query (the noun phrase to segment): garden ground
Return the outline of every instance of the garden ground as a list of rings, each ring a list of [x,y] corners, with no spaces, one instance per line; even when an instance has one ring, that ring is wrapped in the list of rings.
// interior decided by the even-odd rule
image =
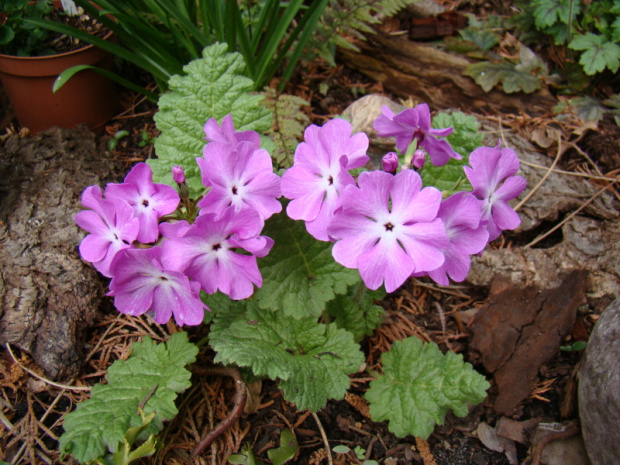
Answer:
[[[460,353],[493,382],[487,400],[461,419],[450,414],[427,441],[412,437],[395,438],[384,424],[371,421],[363,395],[371,378],[365,372],[353,376],[350,393],[343,401],[331,401],[317,415],[299,410],[285,401],[275,382],[266,381],[249,384],[249,401],[244,414],[195,460],[188,456],[201,438],[229,415],[235,391],[231,377],[197,377],[191,388],[179,398],[180,415],[166,426],[161,437],[162,449],[142,463],[183,464],[187,463],[224,464],[229,454],[238,453],[247,443],[258,460],[268,461],[267,451],[280,445],[280,432],[288,427],[295,433],[300,449],[290,464],[357,464],[369,459],[388,465],[410,463],[446,465],[534,463],[586,463],[580,441],[576,392],[576,372],[581,355],[580,350],[558,350],[587,339],[598,315],[613,298],[596,287],[610,279],[605,259],[597,259],[595,264],[566,265],[562,244],[568,240],[567,225],[575,218],[595,222],[600,232],[613,233],[620,198],[616,186],[609,187],[620,168],[617,126],[605,119],[598,127],[575,118],[559,119],[549,109],[530,114],[516,98],[510,113],[492,104],[468,105],[455,96],[451,106],[430,105],[435,110],[454,109],[477,114],[490,139],[521,140],[517,153],[529,152],[544,169],[536,168],[540,180],[553,160],[562,157],[552,169],[580,174],[571,178],[584,185],[578,200],[556,210],[554,215],[538,215],[539,222],[507,235],[474,263],[473,277],[466,283],[442,288],[426,280],[412,280],[380,303],[386,309],[383,325],[362,343],[368,370],[380,370],[380,356],[395,341],[411,336],[437,343],[442,350]],[[84,362],[76,378],[50,383],[25,351],[7,345],[0,356],[0,401],[2,408],[0,459],[15,463],[60,463],[56,439],[61,433],[63,415],[88,396],[87,387],[104,380],[107,369],[114,360],[126,358],[131,344],[146,335],[161,342],[180,329],[173,324],[157,325],[143,318],[120,315],[107,299],[82,337]],[[97,136],[84,127],[71,130],[51,129],[35,136],[13,131],[11,114],[2,115],[1,154],[15,163],[41,162],[41,153],[88,153],[102,182],[119,182],[132,165],[154,155],[150,139],[158,134],[153,121],[154,107],[135,95],[124,94],[123,111]],[[368,69],[356,69],[352,58],[333,69],[316,60],[288,90],[312,103],[306,110],[312,122],[320,125],[363,95],[381,93],[395,100],[405,97],[420,102],[430,91],[416,93],[395,81],[379,83]],[[492,273],[506,276],[507,280],[485,278],[485,270],[499,262],[484,257],[531,260],[531,249],[550,256],[557,272],[550,278],[536,276],[521,283],[515,276],[518,267],[508,264]],[[512,328],[521,342],[532,324],[546,343],[524,354],[518,341],[488,337],[500,333],[504,324]],[[0,179],[1,206],[6,209],[11,192],[20,191],[18,179]],[[567,311],[561,338],[544,319],[545,312],[557,313]],[[206,328],[190,328],[190,336],[195,342],[205,337]],[[336,454],[330,449],[341,444],[361,453]],[[601,253],[614,263],[619,261],[617,248]],[[121,129],[129,132],[110,149],[109,142]],[[464,90],[445,85],[442,99]],[[212,353],[200,353],[199,364],[210,365]],[[549,309],[549,302],[558,301],[566,296],[566,305]],[[547,91],[539,96],[539,103],[553,97]],[[70,169],[61,159],[55,170]],[[42,179],[49,175],[44,169],[34,174]],[[502,363],[490,359],[502,351]],[[560,224],[553,234],[537,239]],[[368,47],[388,47],[373,41]],[[76,196],[86,186],[74,186]],[[537,184],[530,181],[528,192]]]

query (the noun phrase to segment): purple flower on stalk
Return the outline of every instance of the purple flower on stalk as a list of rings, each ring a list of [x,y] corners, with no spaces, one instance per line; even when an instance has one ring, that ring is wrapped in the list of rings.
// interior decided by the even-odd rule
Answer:
[[[251,143],[255,148],[259,148],[260,144],[260,137],[258,133],[254,131],[236,131],[233,122],[232,116],[229,113],[222,121],[221,127],[214,118],[209,119],[205,124],[203,129],[206,135],[205,140],[210,143],[213,142],[229,146],[235,146],[240,142],[246,141]]]
[[[469,193],[459,192],[449,197],[442,202],[438,212],[438,217],[443,221],[450,244],[448,248],[443,250],[445,261],[440,267],[430,271],[428,275],[436,282],[441,285],[447,286],[449,282],[448,276],[456,282],[461,282],[466,278],[469,271],[471,261],[470,256],[482,251],[488,242],[488,233],[485,227],[481,222],[481,201]]]
[[[107,198],[119,198],[124,200],[133,207],[135,215],[139,222],[140,228],[137,239],[143,243],[155,242],[159,237],[158,221],[161,216],[174,212],[178,205],[180,199],[178,194],[174,188],[163,184],[154,184],[152,180],[152,172],[150,166],[145,163],[138,163],[126,176],[123,184],[110,184],[106,187],[105,194]]]
[[[513,230],[520,224],[521,219],[507,202],[515,198],[525,189],[527,182],[522,176],[515,176],[519,168],[519,158],[511,148],[501,148],[501,142],[495,148],[489,147],[479,147],[472,152],[469,158],[469,163],[472,167],[465,166],[464,171],[474,189],[473,193],[477,198],[482,200],[482,220],[486,222],[486,226],[489,233],[489,241],[496,239],[501,234],[502,230]]]
[[[132,243],[137,237],[139,230],[139,222],[134,216],[133,208],[125,201],[118,198],[104,199],[99,186],[90,186],[85,189],[82,195],[82,202],[84,206],[91,209],[79,212],[74,218],[77,225],[90,233],[80,243],[79,250],[81,257],[85,260],[92,263],[99,272],[107,277],[111,277],[110,265],[116,254],[121,250],[132,247]]]
[[[114,296],[114,303],[117,309],[122,313],[135,316],[148,313],[156,323],[163,324],[169,321],[173,314],[177,325],[198,325],[203,321],[205,309],[210,310],[199,298],[200,283],[190,282],[187,276],[180,272],[166,269],[161,261],[162,251],[159,246],[147,249],[137,249],[125,250],[117,255],[112,264],[111,270],[113,275],[108,296]]]
[[[395,175],[379,171],[361,173],[358,180],[359,188],[353,185],[347,187],[342,195],[342,207],[335,214],[328,231],[336,241],[332,251],[335,260],[346,267],[359,269],[362,278],[369,289],[377,289],[384,282],[387,293],[396,290],[414,273],[426,272],[437,268],[445,262],[442,250],[450,246],[443,223],[437,216],[441,201],[441,192],[433,187],[422,188],[421,177],[413,170],[405,170]]]
[[[211,187],[210,191],[197,205],[202,209],[200,214],[209,213],[215,213],[219,219],[230,206],[236,213],[245,207],[249,207],[257,211],[263,220],[281,211],[283,205],[276,199],[281,196],[280,185],[280,177],[273,173],[272,160],[267,150],[256,148],[251,142],[240,142],[235,146],[216,144],[208,144],[205,148],[204,154],[205,158],[197,158],[196,160],[201,170],[203,184]]]
[[[281,186],[283,195],[292,200],[287,207],[287,214],[292,219],[305,221],[308,232],[317,239],[325,241],[331,240],[326,231],[335,211],[340,205],[340,195],[345,186],[355,183],[348,170],[364,166],[369,159],[366,153],[369,143],[368,137],[363,132],[351,136],[352,129],[350,123],[342,119],[333,119],[321,127],[313,125],[306,128],[304,135],[305,142],[299,144],[295,152],[294,165],[283,174]]]
[[[235,300],[245,299],[251,296],[254,290],[254,285],[261,287],[262,277],[258,268],[256,258],[267,255],[273,244],[273,240],[265,236],[259,236],[263,223],[258,213],[250,208],[245,208],[236,213],[231,209],[227,209],[219,220],[214,213],[207,213],[199,216],[192,226],[183,221],[175,224],[161,224],[162,233],[167,239],[162,244],[164,264],[167,268],[183,272],[193,280],[199,282],[204,291],[211,295],[219,290]],[[249,254],[238,253],[237,250],[248,252]]]
[[[453,128],[435,129],[431,128],[430,110],[427,104],[420,104],[414,108],[406,109],[396,115],[392,111],[388,106],[382,106],[382,114],[375,121],[373,126],[380,137],[396,137],[396,146],[400,152],[405,153],[410,143],[416,138],[418,148],[424,148],[429,155],[434,166],[444,166],[450,158],[461,159],[461,155],[454,151],[447,141],[436,137],[447,137],[453,132]]]

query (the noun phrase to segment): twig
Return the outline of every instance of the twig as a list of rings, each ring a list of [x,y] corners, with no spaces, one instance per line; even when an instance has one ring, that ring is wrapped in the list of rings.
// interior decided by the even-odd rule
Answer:
[[[601,176],[603,176],[603,175],[600,170],[596,164],[586,152],[584,151],[574,142],[567,141],[568,146],[569,145],[582,155],[589,163],[597,173]]]
[[[327,437],[325,432],[320,421],[320,420],[315,412],[312,412],[313,417],[318,426],[320,432],[323,440],[326,452],[327,459],[329,465],[333,465],[333,460],[331,451]]]
[[[192,459],[199,455],[216,439],[235,423],[243,411],[247,400],[247,387],[239,370],[232,367],[202,367],[193,365],[189,368],[193,373],[199,376],[229,376],[234,379],[236,391],[233,401],[234,405],[227,418],[223,420],[199,442],[190,455]]]
[[[54,382],[43,377],[37,374],[33,371],[27,368],[18,361],[11,349],[10,345],[7,341],[6,345],[7,349],[11,356],[14,362],[21,368],[32,376],[38,379],[43,381],[47,384],[61,389],[77,391],[90,391],[92,387],[86,386],[81,387],[77,386],[70,386]]]
[[[559,174],[563,174],[571,176],[580,177],[596,180],[606,181],[610,182],[614,181],[614,178],[604,176],[598,176],[585,173],[575,172],[555,169],[551,171]],[[545,166],[531,163],[521,160],[520,163],[524,165],[529,166],[534,168],[548,170],[549,168]]]
[[[445,315],[441,306],[438,302],[434,302],[435,305],[439,313],[440,320],[442,328],[442,333],[443,339],[446,345],[449,350],[452,350],[452,347],[446,335],[446,320]]]
[[[525,198],[524,197],[513,210],[518,211],[534,194],[541,186],[543,184],[554,169],[562,155],[561,146],[561,139],[559,133],[557,142],[558,146],[558,150],[555,158],[552,164],[542,178],[534,188],[527,194]]]
[[[615,180],[605,187],[601,189],[582,205],[568,216],[562,221],[545,233],[539,236],[535,239],[526,245],[524,248],[529,248],[536,244],[548,236],[561,227],[575,216],[582,210],[591,203],[599,196],[605,191],[615,184]]]

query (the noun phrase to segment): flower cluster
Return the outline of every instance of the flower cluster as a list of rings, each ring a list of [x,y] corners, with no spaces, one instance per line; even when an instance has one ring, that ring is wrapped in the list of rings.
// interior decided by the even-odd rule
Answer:
[[[145,163],[136,164],[121,184],[108,184],[103,194],[99,186],[90,186],[83,192],[82,203],[88,209],[76,214],[76,223],[90,233],[82,241],[79,248],[81,256],[105,276],[112,277],[109,294],[120,312],[132,315],[147,313],[158,323],[166,323],[173,315],[178,325],[197,325],[203,321],[206,306],[200,299],[200,290],[210,294],[220,291],[235,300],[248,298],[262,282],[256,259],[268,254],[273,244],[271,238],[261,235],[265,220],[282,209],[280,202],[280,178],[273,173],[270,154],[259,148],[259,134],[250,131],[236,132],[231,118],[227,117],[220,127],[215,120],[209,120],[205,126],[207,144],[202,157],[197,159],[207,193],[197,205],[188,195],[183,168],[173,167],[173,178],[179,186],[181,197],[171,186],[153,183],[151,168]]]
[[[77,225],[89,232],[80,245],[80,254],[111,280],[109,293],[119,311],[133,315],[149,313],[157,323],[164,323],[173,316],[178,324],[196,325],[202,322],[206,306],[200,299],[201,290],[209,294],[219,291],[236,300],[248,298],[263,281],[256,259],[267,255],[274,244],[272,239],[261,234],[265,221],[283,209],[278,197],[290,199],[285,212],[290,218],[304,221],[309,234],[318,240],[333,242],[332,256],[340,265],[358,270],[366,286],[373,290],[383,285],[391,293],[412,276],[429,276],[441,285],[464,280],[470,268],[470,255],[479,253],[505,229],[514,229],[521,220],[507,203],[525,188],[525,179],[515,175],[520,165],[516,153],[508,148],[481,147],[473,151],[463,172],[473,187],[473,192],[458,192],[445,199],[437,188],[424,185],[418,171],[424,166],[426,153],[434,165],[443,165],[452,158],[461,159],[444,138],[453,128],[432,129],[428,106],[423,104],[395,115],[386,107],[374,124],[380,136],[396,138],[397,149],[404,153],[415,144],[411,169],[398,170],[398,155],[392,151],[383,158],[383,170],[363,171],[356,178],[352,172],[367,165],[369,140],[364,133],[352,134],[351,124],[342,119],[333,119],[322,126],[310,125],[296,150],[293,165],[281,177],[274,174],[270,154],[260,147],[260,136],[254,131],[236,131],[230,114],[220,125],[212,118],[204,126],[206,144],[202,156],[196,159],[207,194],[197,200],[190,200],[182,167],[173,167],[173,176],[181,196],[170,186],[153,183],[151,170],[146,163],[135,165],[122,184],[108,184],[103,194],[98,186],[87,187],[81,199],[87,209],[76,216]]]
[[[388,153],[383,160],[383,171],[367,171],[360,174],[356,182],[349,170],[362,166],[366,161],[367,137],[363,134],[351,135],[351,126],[345,120],[333,120],[321,127],[311,126],[306,130],[305,141],[297,147],[293,167],[284,173],[282,180],[282,195],[292,200],[286,210],[291,218],[305,221],[308,232],[318,240],[334,241],[333,258],[347,268],[358,269],[367,287],[374,290],[384,284],[388,293],[396,290],[411,276],[429,276],[441,285],[449,285],[449,277],[458,282],[465,280],[470,266],[470,256],[481,252],[490,240],[497,238],[503,229],[513,229],[519,225],[519,217],[507,203],[525,188],[525,179],[515,176],[519,163],[516,153],[510,149],[482,147],[472,152],[470,159],[471,167],[465,167],[465,174],[474,188],[473,192],[458,192],[445,199],[436,187],[423,187],[420,175],[415,170],[424,166],[424,153],[417,149],[412,162],[413,169],[405,169],[397,173],[398,161],[395,152]],[[430,113],[427,105],[423,104],[395,115],[387,106],[374,125],[380,137],[396,137],[397,150],[405,153],[412,142],[425,149],[434,165],[442,166],[452,158],[461,159],[446,140],[436,139],[450,134],[453,128],[431,129]]]

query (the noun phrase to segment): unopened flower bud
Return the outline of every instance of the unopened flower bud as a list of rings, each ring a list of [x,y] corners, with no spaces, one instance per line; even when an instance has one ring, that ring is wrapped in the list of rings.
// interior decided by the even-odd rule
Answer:
[[[418,170],[422,168],[424,166],[425,162],[425,153],[423,150],[419,149],[414,152],[414,154],[411,163],[412,168]]]
[[[175,165],[177,166],[173,166],[172,171],[173,180],[178,184],[183,184],[185,181],[185,176],[183,168],[181,166]]]
[[[394,152],[389,152],[382,158],[383,170],[391,174],[395,174],[397,170],[399,161],[398,160],[398,155]]]

